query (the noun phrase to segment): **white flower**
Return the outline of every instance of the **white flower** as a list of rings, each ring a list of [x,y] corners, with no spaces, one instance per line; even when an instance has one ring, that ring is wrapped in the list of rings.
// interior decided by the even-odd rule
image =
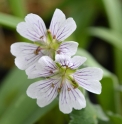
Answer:
[[[38,64],[32,71],[28,76],[30,78],[42,77],[46,77],[46,79],[36,82],[30,85],[27,90],[27,94],[29,97],[37,99],[37,104],[41,107],[43,107],[51,103],[58,95],[59,93],[59,105],[60,111],[62,111],[64,113],[69,113],[71,112],[73,108],[79,110],[85,107],[86,106],[86,102],[84,97],[82,93],[79,89],[79,87],[81,87],[89,91],[94,93],[99,94],[101,93],[101,85],[99,81],[100,80],[101,80],[103,73],[101,69],[94,67],[88,67],[77,70],[77,68],[83,64],[86,60],[86,58],[85,57],[75,56],[72,58],[71,58],[68,56],[60,55],[56,55],[56,60],[54,61],[50,58],[48,56],[44,56],[40,59]]]
[[[25,70],[30,67],[33,68],[41,57],[45,55],[48,56],[52,57],[50,58],[55,58],[55,54],[61,54],[71,56],[75,54],[77,50],[78,44],[78,43],[73,41],[61,43],[69,36],[73,33],[76,28],[76,26],[75,21],[71,18],[66,19],[65,15],[64,14],[61,10],[57,9],[56,9],[52,18],[52,20],[48,31],[43,21],[38,15],[34,14],[28,14],[25,18],[25,22],[20,22],[17,26],[17,32],[24,37],[34,42],[30,43],[25,43],[21,42],[12,44],[11,47],[11,53],[16,57],[15,62],[16,65],[19,69],[24,70]],[[30,69],[28,69],[27,74],[29,70]]]

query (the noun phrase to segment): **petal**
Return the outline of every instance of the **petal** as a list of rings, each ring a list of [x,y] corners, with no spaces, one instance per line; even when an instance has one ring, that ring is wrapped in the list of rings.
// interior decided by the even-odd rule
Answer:
[[[57,53],[56,58],[56,63],[57,61],[60,65],[64,66],[66,66],[70,65],[70,56],[62,55],[58,55]]]
[[[67,38],[74,32],[76,28],[76,24],[74,20],[72,19],[74,18],[68,18],[68,19],[63,22],[63,23],[59,28],[56,34],[55,35],[57,40],[59,41],[63,41]]]
[[[73,33],[76,28],[76,24],[74,20],[72,19],[74,18],[68,18],[66,21],[66,18],[64,14],[61,10],[57,9],[56,9],[53,16],[50,26],[50,28],[49,28],[54,38],[55,36],[58,41],[63,41],[64,40]]]
[[[36,65],[32,67],[30,67],[26,70],[26,74],[27,74],[29,79],[31,79],[39,77],[48,77],[54,75],[56,73],[57,67],[55,63],[51,58],[47,56],[42,56],[44,57],[41,57]]]
[[[84,57],[79,56],[75,56],[72,58],[68,57],[70,56],[62,55],[58,55],[57,53],[56,57],[56,61],[59,63],[63,66],[68,66],[69,68],[76,69],[86,61],[86,58]]]
[[[101,92],[101,87],[102,89],[101,84],[99,81],[102,77],[103,73],[101,69],[97,68],[88,67],[88,68],[81,69],[77,71],[73,74],[73,76],[76,82],[78,82],[79,85],[85,89],[93,93],[100,94]]]
[[[69,66],[70,68],[75,69],[76,69],[84,63],[87,59],[86,57],[77,56],[73,56],[75,57],[71,58],[71,63],[73,64]]]
[[[60,111],[61,111],[66,114],[70,113],[70,111],[71,113],[73,108],[79,110],[85,107],[86,107],[86,102],[84,97],[80,90],[76,88],[74,89],[70,83],[69,83],[67,79],[65,84],[64,82],[63,88],[62,86],[61,92],[59,98],[59,105]]]
[[[38,55],[32,54],[28,55],[28,54],[23,55],[25,56],[22,55],[15,58],[15,64],[19,69],[24,70],[33,65],[34,63],[38,62],[39,58],[43,55],[42,54]]]
[[[79,77],[85,80],[101,80],[103,75],[103,73],[102,69],[95,67],[85,67],[87,68],[83,68],[78,70],[74,73],[74,77],[75,76]]]
[[[37,49],[38,46],[34,44],[21,42],[17,42],[19,43],[14,43],[11,45],[11,49],[10,50],[12,54],[12,55],[17,56],[21,54],[24,54],[29,53],[27,54],[31,53],[36,49]]]
[[[37,71],[37,66],[39,64],[38,61],[26,69],[25,71],[28,76],[28,79],[33,79],[36,78],[40,76],[37,76],[37,72],[36,71]],[[36,73],[36,74],[35,74]]]
[[[58,31],[60,26],[66,19],[66,18],[64,14],[60,9],[56,9],[54,13],[51,21],[50,28],[49,28],[53,36],[56,36],[57,31]]]
[[[71,41],[67,41],[69,42],[64,42],[62,43],[57,51],[57,54],[61,54],[69,56],[71,56],[75,54],[77,50],[78,44],[77,42]]]
[[[59,77],[58,79],[54,78],[49,78],[51,79],[47,79],[45,80],[39,81],[30,85],[27,90],[27,95],[32,98],[37,98],[37,104],[41,107],[43,107],[49,104],[55,99],[58,94],[57,89],[60,82],[60,81]]]
[[[28,14],[25,18],[25,22],[20,22],[17,26],[17,32],[24,37],[30,40],[35,41],[46,41],[46,27],[43,21],[38,15],[34,14],[30,13],[32,14]]]
[[[15,57],[16,55],[15,63],[18,68],[24,70],[26,69],[30,66],[37,62],[42,55],[44,54],[44,50],[42,50],[38,51],[38,52],[37,56],[34,52],[38,49],[38,46],[34,44],[26,43],[15,43],[11,45],[11,52]]]

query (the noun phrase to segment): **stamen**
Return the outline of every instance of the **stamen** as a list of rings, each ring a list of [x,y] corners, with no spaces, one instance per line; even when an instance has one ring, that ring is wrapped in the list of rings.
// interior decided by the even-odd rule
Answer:
[[[57,54],[60,54],[62,52],[59,50],[58,49]]]
[[[55,36],[54,34],[53,39],[56,39],[56,35]]]
[[[72,89],[70,88],[66,89],[69,91]]]
[[[61,87],[57,89],[57,92],[60,93],[61,89]]]
[[[41,49],[40,46],[38,47],[37,48],[34,52],[35,55],[38,55]]]
[[[41,36],[40,39],[43,39],[44,37],[45,36]]]
[[[53,71],[52,70],[48,71],[53,74]]]
[[[78,86],[74,86],[73,89],[79,88],[78,87]]]
[[[48,28],[47,32],[51,34],[51,32]]]
[[[54,88],[55,85],[52,83],[51,86],[52,87]]]

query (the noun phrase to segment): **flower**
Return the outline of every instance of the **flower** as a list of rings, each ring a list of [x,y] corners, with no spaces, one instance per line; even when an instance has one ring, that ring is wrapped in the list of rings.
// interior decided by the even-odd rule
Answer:
[[[66,19],[65,15],[64,14],[61,10],[57,9],[56,9],[52,18],[52,20],[48,31],[43,21],[38,15],[34,14],[28,14],[25,18],[25,22],[20,22],[17,26],[17,32],[24,37],[34,42],[30,43],[25,43],[21,42],[12,44],[11,47],[11,53],[16,57],[15,59],[15,63],[18,68],[22,70],[24,70],[29,69],[25,72],[27,73],[32,70],[29,70],[30,67],[33,68],[41,57],[45,55],[48,56],[52,57],[50,58],[55,58],[55,54],[61,54],[71,56],[75,54],[77,50],[78,44],[78,43],[73,41],[61,43],[69,36],[73,33],[76,28],[76,26],[75,21],[71,18]]]
[[[50,57],[46,56],[43,56],[40,60],[39,58],[39,62],[37,65],[28,76],[29,78],[46,77],[46,79],[36,82],[30,85],[27,90],[27,95],[32,98],[37,99],[37,104],[41,107],[43,107],[49,104],[59,95],[59,105],[60,111],[62,111],[64,113],[69,113],[71,112],[73,108],[79,110],[85,107],[86,106],[86,102],[84,96],[80,90],[79,91],[79,87],[81,87],[93,93],[100,94],[101,92],[101,85],[99,81],[100,80],[101,80],[103,73],[101,69],[100,68],[92,67],[88,67],[80,69],[78,69],[86,60],[86,58],[84,57],[79,56],[75,56],[72,58],[68,56],[60,55],[56,55],[56,58],[54,62]]]

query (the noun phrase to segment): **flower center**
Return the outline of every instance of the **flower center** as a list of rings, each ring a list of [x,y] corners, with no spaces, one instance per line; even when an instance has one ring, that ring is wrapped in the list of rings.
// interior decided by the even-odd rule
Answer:
[[[60,45],[60,41],[59,43],[56,39],[56,36],[52,36],[51,32],[49,31],[51,30],[47,30],[47,39],[46,43],[40,44],[42,43],[36,43],[38,42],[34,43],[38,45],[37,49],[34,51],[35,56],[36,54],[37,56],[42,49],[48,52],[45,52],[50,54],[48,55],[52,58],[54,58],[55,54],[55,53],[59,47]]]
[[[58,91],[59,93],[62,87],[63,83],[65,83],[65,80],[68,79],[68,80],[74,88],[78,88],[79,85],[78,84],[73,78],[71,75],[77,70],[74,70],[70,68],[66,65],[62,66],[61,65],[57,63],[57,64],[59,68],[59,74],[61,75],[62,79],[60,86],[58,89]],[[69,91],[70,91],[70,89],[66,89]]]
[[[47,31],[47,44],[49,48],[55,51],[57,50],[60,44],[56,39],[56,38],[55,34],[53,37],[49,29]]]

